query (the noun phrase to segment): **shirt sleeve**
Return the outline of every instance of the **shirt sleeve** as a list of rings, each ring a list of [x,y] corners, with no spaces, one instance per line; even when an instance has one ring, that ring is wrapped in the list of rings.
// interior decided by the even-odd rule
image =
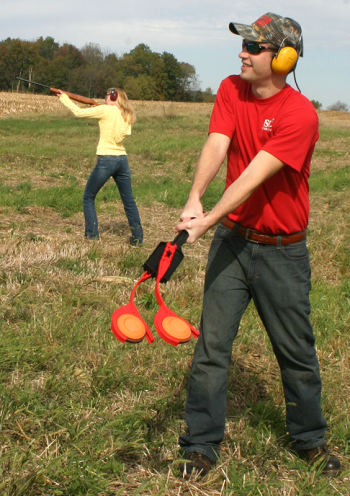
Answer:
[[[132,128],[131,124],[127,123],[125,123],[126,128],[125,131],[125,135],[131,135]]]
[[[306,106],[303,106],[290,111],[281,118],[276,124],[273,135],[266,143],[263,147],[263,150],[271,154],[294,169],[300,172],[305,162],[310,154],[310,150],[313,151],[314,146],[319,136],[318,125],[318,117],[315,111]]]
[[[63,93],[58,100],[69,109],[77,117],[84,118],[99,118],[103,117],[104,113],[104,105],[99,105],[94,107],[88,108],[81,108],[74,103],[67,95]]]
[[[209,134],[214,132],[226,135],[232,140],[235,130],[236,120],[235,111],[233,107],[233,100],[230,96],[230,92],[227,87],[229,80],[227,79],[222,82],[219,88],[216,98],[210,121],[209,128]]]

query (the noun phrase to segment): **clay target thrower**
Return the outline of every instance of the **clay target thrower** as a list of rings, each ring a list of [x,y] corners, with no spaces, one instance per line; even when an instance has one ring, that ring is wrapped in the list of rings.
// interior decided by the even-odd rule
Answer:
[[[186,241],[188,237],[188,231],[181,231],[172,242],[161,242],[147,260],[143,266],[145,272],[135,285],[132,291],[129,303],[115,311],[112,316],[111,323],[112,332],[119,341],[124,342],[137,343],[142,341],[145,337],[150,344],[155,340],[145,321],[141,317],[134,302],[135,295],[137,286],[150,278],[156,278],[155,294],[156,299],[160,307],[154,318],[154,323],[159,336],[168,343],[175,346],[181,343],[188,342],[191,336],[197,338],[200,334],[195,328],[184,319],[178,316],[166,306],[160,293],[159,286],[160,283],[166,283],[182,261],[184,257],[181,247]]]

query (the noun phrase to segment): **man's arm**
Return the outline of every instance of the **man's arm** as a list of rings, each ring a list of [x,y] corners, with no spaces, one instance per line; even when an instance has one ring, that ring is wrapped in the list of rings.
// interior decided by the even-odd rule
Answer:
[[[227,136],[219,133],[211,133],[208,138],[202,150],[199,160],[197,164],[191,189],[188,200],[180,217],[181,221],[189,220],[192,218],[204,218],[203,210],[201,200],[208,186],[216,175],[225,159],[231,139]]]
[[[235,210],[246,201],[261,184],[281,169],[285,164],[269,153],[264,151],[260,151],[236,181],[230,185],[220,200],[207,216],[184,221],[175,227],[177,231],[183,230],[187,230],[189,233],[188,243],[193,243],[209,229],[215,225],[225,216]]]

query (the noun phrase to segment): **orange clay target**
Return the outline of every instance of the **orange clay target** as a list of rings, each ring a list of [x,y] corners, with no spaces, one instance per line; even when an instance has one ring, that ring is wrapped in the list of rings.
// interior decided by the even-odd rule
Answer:
[[[135,342],[140,341],[145,337],[146,331],[145,327],[143,323],[139,318],[134,315],[128,314],[123,314],[118,317],[117,324],[119,329],[128,340]]]
[[[129,303],[118,309],[113,314],[111,320],[111,328],[113,333],[117,339],[124,343],[124,342],[139,343],[145,336],[149,343],[153,343],[154,338],[147,325],[141,317],[134,303],[134,297],[137,286],[142,282],[151,277],[149,274],[145,273],[135,285],[131,294]]]
[[[189,325],[181,319],[175,316],[169,316],[162,320],[162,326],[165,332],[172,337],[177,339],[181,342],[188,341],[191,336],[191,330]]]
[[[156,281],[155,293],[156,299],[160,307],[154,318],[155,326],[160,337],[173,346],[177,346],[178,344],[187,342],[192,335],[198,338],[199,332],[195,329],[183,319],[179,317],[166,306],[161,295],[159,288],[159,284],[169,267],[176,248],[169,243],[165,247],[159,266]]]
[[[155,296],[160,308],[154,317],[154,323],[159,336],[168,343],[174,346],[189,341],[191,335],[196,338],[199,336],[199,332],[183,319],[179,317],[166,306],[160,293],[159,286],[159,282],[167,282],[174,271],[183,258],[181,250],[181,245],[188,239],[188,233],[182,230],[171,243],[160,243],[154,252],[153,252],[144,265],[146,271],[135,285],[131,294],[129,303],[120,308],[113,313],[111,321],[111,329],[116,338],[122,342],[139,343],[145,336],[149,344],[153,342],[154,338],[146,323],[142,318],[137,309],[134,302],[135,292],[138,285],[144,281],[152,277],[156,278]]]

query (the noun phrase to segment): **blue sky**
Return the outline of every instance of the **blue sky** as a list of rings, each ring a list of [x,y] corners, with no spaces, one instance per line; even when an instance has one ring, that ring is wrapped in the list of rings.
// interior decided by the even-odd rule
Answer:
[[[339,100],[350,105],[350,0],[281,0],[261,1],[253,0],[249,2],[226,0],[215,2],[207,0],[178,0],[170,3],[163,0],[130,0],[126,2],[79,0],[61,0],[55,3],[42,0],[1,0],[0,39],[10,37],[25,40],[34,40],[41,36],[52,36],[59,43],[69,42],[80,48],[90,42],[99,44],[101,49],[121,55],[141,43],[147,44],[153,52],[171,52],[177,59],[194,65],[202,88],[210,87],[216,92],[222,79],[231,74],[237,74],[241,71],[238,56],[241,44],[241,38],[230,33],[228,26],[230,21],[250,24],[263,14],[270,12],[293,18],[302,25],[304,40],[304,57],[299,61],[296,73],[298,83],[302,91],[308,98],[320,101],[324,109]],[[288,82],[294,87],[293,77],[289,75]]]

